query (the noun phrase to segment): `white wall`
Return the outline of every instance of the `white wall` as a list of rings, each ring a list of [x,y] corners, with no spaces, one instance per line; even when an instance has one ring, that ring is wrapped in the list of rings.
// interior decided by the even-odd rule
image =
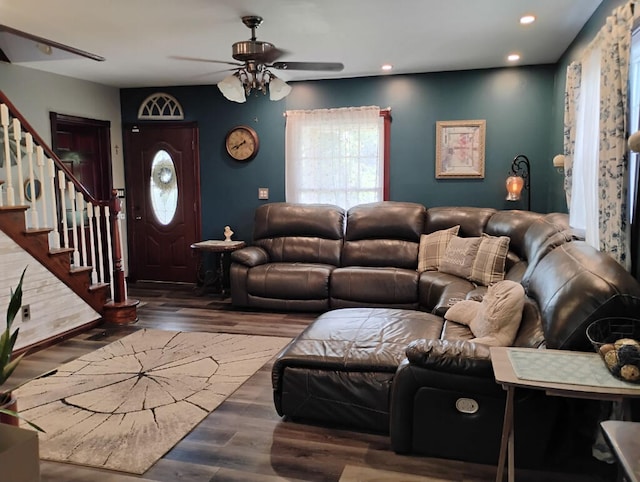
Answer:
[[[118,88],[49,73],[17,65],[0,62],[0,88],[18,110],[46,143],[51,146],[50,112],[107,121],[111,122],[111,147],[113,183],[115,188],[125,188],[121,119],[120,96]],[[126,223],[122,221],[123,265],[127,269],[127,256]],[[126,213],[126,206],[122,202],[122,212]]]
[[[23,293],[22,306],[29,305],[31,314],[30,320],[23,322],[19,312],[12,328],[19,328],[20,332],[15,347],[16,349],[36,343],[99,319],[101,315],[96,312],[82,299],[5,234],[0,231],[0,264],[2,271],[0,278],[0,305],[1,331],[5,328],[6,311],[9,305],[11,290],[17,287],[22,270],[27,267],[23,283]]]

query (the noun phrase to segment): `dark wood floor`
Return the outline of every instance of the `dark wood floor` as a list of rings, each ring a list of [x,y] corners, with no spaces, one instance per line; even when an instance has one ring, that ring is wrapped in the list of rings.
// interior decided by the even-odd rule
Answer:
[[[269,362],[141,477],[61,463],[41,461],[41,481],[46,482],[69,482],[190,481],[339,481],[346,467],[352,477],[344,477],[343,482],[372,480],[381,481],[490,481],[495,479],[495,467],[448,460],[398,455],[390,450],[389,437],[299,424],[282,421],[273,408]],[[140,328],[206,332],[219,332],[287,336],[294,337],[315,318],[316,314],[275,313],[240,311],[232,308],[228,300],[222,300],[216,295],[197,296],[191,286],[139,285],[130,287],[128,296],[141,300],[138,323],[125,327],[102,326],[24,358],[14,381],[35,376],[107,344]],[[590,481],[615,480],[614,471],[588,461],[572,472],[517,471],[517,481]]]

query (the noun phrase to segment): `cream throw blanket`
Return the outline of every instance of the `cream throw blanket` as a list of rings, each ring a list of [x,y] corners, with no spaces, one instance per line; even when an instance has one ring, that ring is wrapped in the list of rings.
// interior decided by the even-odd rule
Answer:
[[[471,341],[492,346],[511,346],[514,342],[521,322],[525,299],[524,289],[520,284],[509,280],[504,280],[491,285],[488,289],[486,294],[481,302],[470,300],[461,301],[452,306],[445,314],[445,319],[469,326],[475,337]]]

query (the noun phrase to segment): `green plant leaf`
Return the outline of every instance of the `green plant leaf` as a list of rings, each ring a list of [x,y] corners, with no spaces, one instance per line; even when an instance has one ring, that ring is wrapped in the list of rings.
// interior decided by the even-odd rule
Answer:
[[[26,353],[23,353],[17,357],[9,362],[2,368],[2,373],[0,374],[0,378],[1,384],[8,379],[15,369]]]
[[[11,290],[11,298],[9,306],[7,312],[7,330],[10,330],[12,324],[22,304],[22,289],[23,279],[27,268],[25,267],[21,275],[20,280],[17,287],[15,291]]]
[[[2,413],[20,419],[24,421],[36,430],[43,433],[46,433],[42,428],[26,419],[16,412],[11,410],[0,408],[0,413]]]

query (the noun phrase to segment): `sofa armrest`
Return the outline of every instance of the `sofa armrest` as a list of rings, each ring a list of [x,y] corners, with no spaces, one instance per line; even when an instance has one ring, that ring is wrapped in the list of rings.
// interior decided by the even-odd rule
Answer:
[[[410,364],[439,371],[445,371],[451,373],[485,377],[493,377],[493,371],[491,362],[489,346],[464,340],[419,339],[410,343],[405,351]]]
[[[252,267],[268,263],[269,261],[269,255],[264,249],[258,246],[249,246],[235,251],[231,253],[231,261],[242,264],[249,267]]]

